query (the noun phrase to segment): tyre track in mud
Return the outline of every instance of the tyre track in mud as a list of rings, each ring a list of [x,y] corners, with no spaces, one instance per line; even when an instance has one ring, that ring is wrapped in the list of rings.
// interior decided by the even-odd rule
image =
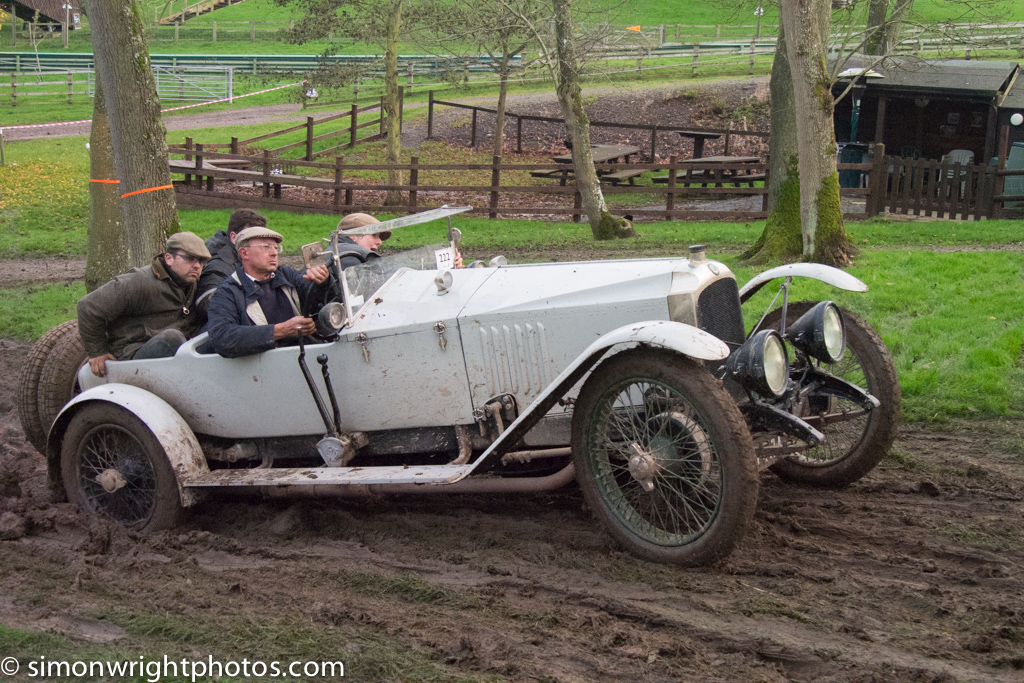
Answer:
[[[1024,624],[1020,596],[1024,591],[1024,460],[1020,453],[1024,424],[1017,422],[974,423],[943,430],[903,427],[893,456],[849,489],[836,492],[797,488],[764,474],[754,525],[735,553],[718,567],[688,570],[647,563],[620,551],[591,518],[577,489],[522,496],[447,496],[325,500],[210,500],[198,506],[181,528],[139,539],[111,526],[86,523],[69,505],[49,503],[42,458],[24,441],[10,397],[28,345],[5,341],[0,346],[0,512],[22,519],[22,536],[0,542],[0,623],[79,639],[117,637],[146,653],[170,647],[167,640],[141,634],[132,624],[158,614],[225,631],[302,623],[327,644],[338,638],[381,638],[423,651],[443,669],[473,681],[488,674],[512,680],[565,681],[1018,681],[1024,678]],[[356,668],[360,656],[345,652]]]

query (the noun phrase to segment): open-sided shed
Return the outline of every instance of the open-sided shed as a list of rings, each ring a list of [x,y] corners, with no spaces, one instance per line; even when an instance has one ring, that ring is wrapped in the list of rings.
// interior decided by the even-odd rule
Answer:
[[[843,92],[852,80],[856,81],[853,90],[836,105],[834,116],[837,138],[840,142],[883,143],[887,153],[916,158],[940,159],[954,150],[972,151],[974,163],[983,163],[999,154],[999,130],[1008,126],[1009,142],[1024,141],[1024,127],[1013,114],[1024,116],[1024,84],[1019,64],[1010,61],[926,60],[909,57],[889,58],[877,65],[870,58],[856,57],[843,67],[850,76],[839,79],[834,88],[834,95]]]

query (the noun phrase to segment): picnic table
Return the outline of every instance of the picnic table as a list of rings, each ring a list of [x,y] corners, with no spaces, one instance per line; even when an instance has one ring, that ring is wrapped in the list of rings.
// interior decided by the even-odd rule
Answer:
[[[745,184],[752,187],[754,182],[764,180],[765,174],[753,172],[753,166],[761,162],[760,158],[755,156],[726,156],[722,155],[677,161],[680,167],[676,183],[685,186],[699,184],[703,187],[710,185],[720,187],[724,184],[740,185]],[[654,183],[664,184],[668,182],[668,175],[653,178]],[[745,170],[731,168],[740,165],[750,165],[751,169]]]
[[[693,139],[694,150],[693,155],[694,159],[703,157],[704,142],[709,139],[713,140],[721,138],[723,134],[698,131],[678,130],[676,131],[681,137]]]
[[[629,163],[629,157],[642,151],[638,147],[625,145],[603,145],[598,144],[590,146],[594,165],[615,163],[621,158],[624,163]],[[530,174],[535,177],[560,178],[560,185],[564,186],[572,170],[571,164],[573,160],[571,152],[570,153],[553,157],[554,162],[564,165],[560,168],[535,170]],[[643,173],[643,171],[630,170],[613,173],[610,169],[604,169],[598,168],[596,172],[615,183],[628,179],[632,183],[633,178]]]

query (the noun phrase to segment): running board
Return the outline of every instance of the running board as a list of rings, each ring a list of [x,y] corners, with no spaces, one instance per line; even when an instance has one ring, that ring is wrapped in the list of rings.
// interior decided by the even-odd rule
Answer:
[[[289,468],[216,470],[199,473],[182,480],[181,485],[186,488],[252,486],[339,485],[406,484],[441,485],[455,483],[467,475],[474,467],[467,465],[345,467]]]

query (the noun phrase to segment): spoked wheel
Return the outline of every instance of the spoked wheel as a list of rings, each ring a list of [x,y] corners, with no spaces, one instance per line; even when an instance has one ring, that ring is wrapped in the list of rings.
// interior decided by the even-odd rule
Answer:
[[[85,405],[72,419],[65,434],[61,455],[63,481],[70,500],[91,514],[106,517],[132,530],[156,530],[173,526],[181,513],[180,497],[173,471],[162,447],[146,426],[134,416],[117,406],[106,404]]]
[[[815,363],[824,371],[855,384],[881,401],[880,407],[868,412],[849,400],[833,397],[811,399],[799,407],[800,416],[812,423],[826,438],[822,444],[774,463],[770,469],[786,481],[808,485],[840,489],[863,477],[886,455],[895,437],[901,413],[901,393],[895,368],[889,351],[875,330],[855,313],[841,308],[847,336],[847,349],[842,359],[833,364]],[[795,321],[818,302],[803,301],[788,304],[787,325]],[[780,309],[770,313],[761,329],[780,329],[781,313]]]
[[[727,555],[743,536],[755,509],[758,487],[755,458],[749,432],[735,403],[718,380],[697,364],[672,352],[639,349],[621,353],[601,365],[582,388],[575,408],[572,429],[573,458],[582,490],[589,505],[613,536],[633,553],[650,560],[691,566],[710,563]]]

